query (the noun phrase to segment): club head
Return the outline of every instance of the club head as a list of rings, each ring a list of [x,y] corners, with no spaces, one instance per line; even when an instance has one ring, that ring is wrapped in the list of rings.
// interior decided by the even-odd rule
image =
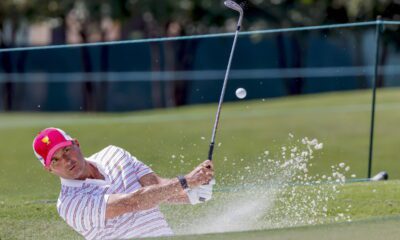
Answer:
[[[235,2],[231,0],[226,0],[225,2],[224,0],[224,5],[229,8],[239,12],[241,15],[243,12],[243,10],[241,6]]]
[[[378,173],[378,174],[371,178],[371,181],[377,181],[388,180],[389,177],[387,172],[383,171],[381,172]]]
[[[240,29],[243,16],[243,10],[241,6],[235,2],[231,0],[226,0],[225,2],[224,0],[224,5],[227,7],[240,13],[240,17],[239,18],[237,30],[239,31],[239,29]]]

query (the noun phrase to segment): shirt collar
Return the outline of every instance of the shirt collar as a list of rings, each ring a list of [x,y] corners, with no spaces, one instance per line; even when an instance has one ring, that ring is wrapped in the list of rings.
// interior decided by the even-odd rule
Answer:
[[[92,179],[78,180],[68,179],[62,178],[60,177],[62,185],[74,187],[81,187],[84,183],[89,184],[102,186],[100,185],[106,185],[110,184],[110,181],[107,174],[106,175],[102,165],[91,159],[87,158],[84,159],[96,166],[99,171],[103,176],[105,180],[97,179]]]

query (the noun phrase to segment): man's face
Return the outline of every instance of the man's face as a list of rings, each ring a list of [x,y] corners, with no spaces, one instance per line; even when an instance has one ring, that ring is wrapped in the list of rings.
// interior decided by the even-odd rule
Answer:
[[[53,156],[48,170],[52,173],[60,177],[67,179],[79,179],[82,175],[84,170],[85,164],[85,160],[81,152],[78,144],[74,141],[72,145],[61,148],[55,152]]]

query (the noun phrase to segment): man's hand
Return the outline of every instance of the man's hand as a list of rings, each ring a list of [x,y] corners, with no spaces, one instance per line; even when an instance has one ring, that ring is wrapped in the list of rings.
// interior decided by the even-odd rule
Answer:
[[[189,188],[191,188],[192,189],[202,185],[207,184],[213,179],[214,173],[213,165],[211,161],[210,160],[206,160],[198,166],[191,172],[185,176],[185,178],[188,184]]]
[[[198,202],[200,197],[202,199],[209,200],[212,195],[212,183],[209,182],[213,179],[214,172],[212,162],[207,160],[194,169],[194,170],[185,176],[189,189],[184,190],[181,182],[177,178],[169,179],[162,179],[155,175],[150,175],[147,177],[141,177],[140,182],[144,186],[129,193],[120,193],[110,194],[107,202],[106,215],[106,219],[111,219],[126,213],[131,212],[146,210],[153,208],[164,202],[175,202],[180,203],[187,202],[187,197],[195,195]],[[194,188],[199,188],[192,193],[186,192],[190,189],[192,192]],[[208,185],[201,186],[206,183]]]
[[[187,195],[191,204],[193,205],[204,202],[209,201],[212,197],[213,184],[214,186],[215,184],[215,179],[213,179],[207,184],[198,186],[198,187],[191,189],[186,190]]]

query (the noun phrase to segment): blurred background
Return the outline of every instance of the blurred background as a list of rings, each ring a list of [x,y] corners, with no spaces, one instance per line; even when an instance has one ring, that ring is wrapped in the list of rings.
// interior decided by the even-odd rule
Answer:
[[[36,0],[1,0],[0,5],[0,49],[23,47],[107,42],[125,40],[123,44],[114,43],[71,48],[67,46],[58,48],[0,52],[0,111],[129,111],[142,109],[170,107],[217,101],[219,91],[233,36],[221,36],[217,33],[234,32],[238,14],[226,9],[221,1],[209,0],[162,0],[128,0],[106,1],[73,0],[58,1]],[[328,91],[362,89],[370,87],[374,61],[375,25],[323,29],[308,31],[266,33],[262,30],[331,24],[374,21],[379,14],[386,20],[400,20],[400,2],[384,0],[321,1],[307,0],[288,1],[282,0],[251,0],[239,2],[245,10],[243,29],[249,33],[241,36],[233,64],[231,76],[233,83],[229,85],[233,90],[239,85],[249,90],[248,99],[277,97]],[[397,68],[390,68],[391,63],[398,61],[399,38],[397,25],[387,25],[382,33],[380,65],[389,66],[379,78],[378,87],[396,85],[393,76]],[[227,94],[227,101],[234,100],[234,94]],[[178,37],[198,35],[195,39]],[[176,37],[170,41],[162,38]]]
[[[28,127],[32,131],[40,126],[60,126],[66,123],[80,122],[84,117],[82,113],[115,112],[135,112],[202,104],[210,107],[205,116],[214,115],[214,104],[218,101],[235,30],[238,14],[223,5],[223,1],[207,0],[148,0],[144,1],[134,0],[97,1],[81,0],[50,1],[44,0],[1,0],[0,5],[0,113],[0,126],[11,131],[9,136],[3,132],[7,140],[16,137],[14,128]],[[337,161],[349,159],[360,164],[359,172],[365,173],[374,154],[380,159],[377,170],[390,168],[396,161],[395,147],[397,112],[399,98],[395,87],[399,86],[400,38],[398,31],[400,24],[400,1],[344,0],[324,1],[296,0],[250,0],[238,1],[244,9],[245,15],[238,41],[224,101],[246,105],[246,111],[239,111],[238,116],[262,117],[257,128],[242,127],[243,134],[248,134],[250,141],[274,141],[291,132],[317,137],[331,146],[325,153]],[[242,156],[251,156],[262,149],[251,149],[244,138],[232,143],[243,146]],[[64,122],[48,121],[54,112],[72,112],[61,117]],[[239,86],[247,90],[247,97],[240,102],[234,92]],[[195,118],[200,111],[195,108],[175,119]],[[375,84],[379,90],[375,102],[373,96]],[[134,128],[133,122],[117,119]],[[93,124],[101,123],[101,118],[95,117]],[[160,132],[152,131],[148,136],[156,136]],[[376,124],[373,109],[378,111]],[[247,108],[250,103],[256,104],[252,109]],[[184,138],[187,134],[181,130],[180,136]],[[162,117],[159,121],[167,121],[168,117]],[[155,125],[148,124],[148,129],[153,129]],[[375,140],[376,151],[372,152]]]

